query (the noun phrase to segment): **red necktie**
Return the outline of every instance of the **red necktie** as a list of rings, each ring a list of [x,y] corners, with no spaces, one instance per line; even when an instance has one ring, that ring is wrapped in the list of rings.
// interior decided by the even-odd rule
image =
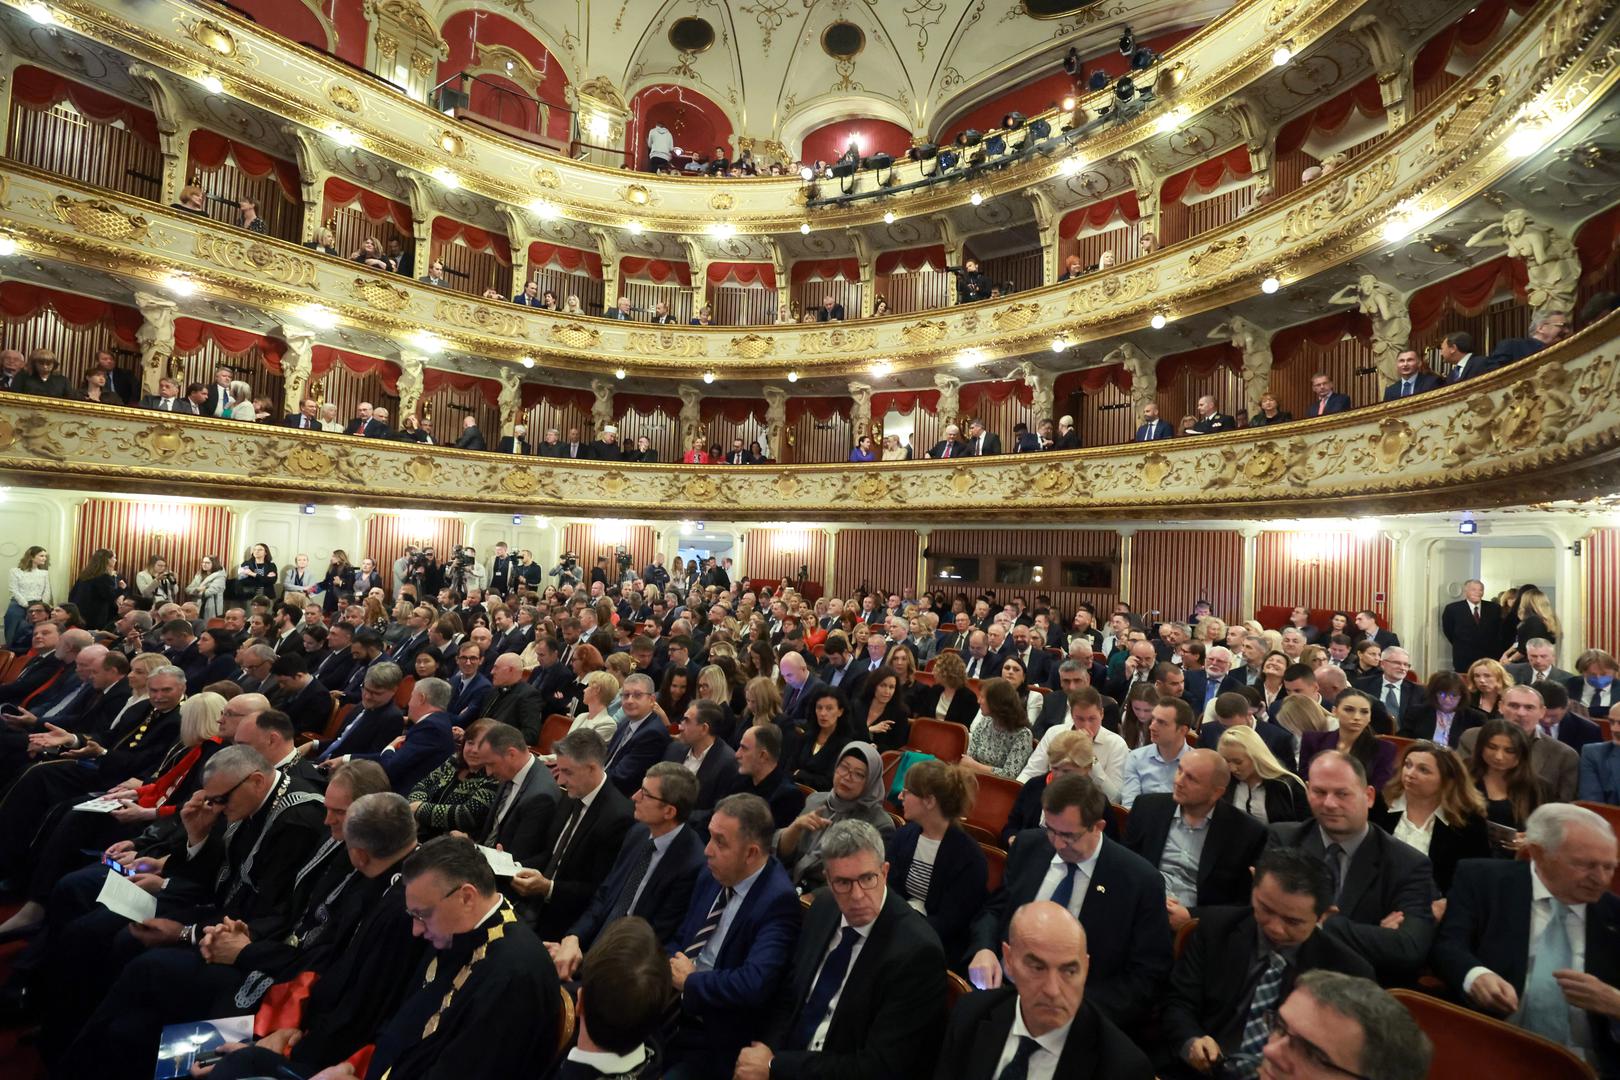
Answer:
[[[952,456],[952,443],[947,440],[943,457],[948,458]]]

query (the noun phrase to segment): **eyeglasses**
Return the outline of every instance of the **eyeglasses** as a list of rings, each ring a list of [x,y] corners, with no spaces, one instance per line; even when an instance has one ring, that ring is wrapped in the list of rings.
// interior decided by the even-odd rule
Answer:
[[[1271,1040],[1285,1039],[1293,1050],[1316,1069],[1333,1073],[1355,1080],[1372,1080],[1370,1078],[1338,1065],[1320,1048],[1291,1031],[1277,1010],[1268,1010],[1266,1017]]]
[[[418,912],[407,908],[406,913],[413,921],[426,925],[440,904],[446,899],[456,894],[462,886],[458,885],[442,896],[439,901],[435,903],[434,907],[424,912]]]
[[[669,800],[665,800],[659,796],[651,793],[644,785],[639,788],[638,793],[642,797],[662,803],[669,804]]]
[[[1042,828],[1054,846],[1060,842],[1066,845],[1071,845],[1077,842],[1085,833],[1079,833],[1062,831],[1054,828],[1043,819]]]
[[[862,891],[869,892],[877,888],[881,880],[881,875],[875,872],[868,872],[853,878],[829,878],[828,883],[835,893],[847,896],[857,884]]]
[[[204,806],[217,808],[226,805],[233,794],[256,773],[249,773],[240,780],[228,790],[222,794],[213,796],[206,796],[203,801]]]
[[[844,777],[864,781],[867,774],[866,768],[862,765],[850,764],[840,764],[835,770],[834,777]]]

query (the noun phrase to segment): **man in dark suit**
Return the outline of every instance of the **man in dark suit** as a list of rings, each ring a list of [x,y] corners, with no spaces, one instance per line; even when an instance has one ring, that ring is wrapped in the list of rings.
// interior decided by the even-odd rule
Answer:
[[[1331,378],[1324,373],[1317,373],[1312,376],[1311,384],[1314,398],[1305,415],[1310,416],[1322,416],[1349,411],[1352,406],[1350,398],[1345,394],[1336,391]]]
[[[144,395],[140,400],[140,407],[161,411],[195,415],[196,411],[191,402],[182,394],[180,385],[173,379],[165,377],[160,380],[158,394]]]
[[[848,640],[840,631],[827,635],[823,648],[823,662],[818,674],[820,680],[849,696],[851,687],[859,680],[858,672],[864,666],[863,657],[851,655]]]
[[[697,793],[696,778],[682,766],[663,762],[653,765],[632,800],[635,823],[627,830],[614,863],[590,904],[551,951],[562,979],[576,978],[583,955],[614,921],[630,915],[646,919],[660,945],[669,942],[686,914],[695,880],[705,865],[704,840],[688,823]]]
[[[320,430],[317,412],[318,406],[314,399],[306,398],[300,402],[300,412],[286,416],[283,422],[283,426],[305,430]]]
[[[357,407],[357,416],[344,427],[344,434],[373,438],[386,438],[390,431],[387,425],[374,417],[372,403],[362,401]]]
[[[1230,415],[1219,412],[1214,398],[1210,395],[1204,395],[1199,397],[1195,407],[1196,417],[1193,423],[1182,431],[1184,435],[1211,433],[1236,429],[1236,422]]]
[[[1606,1077],[1620,1075],[1620,898],[1607,890],[1617,859],[1616,836],[1608,823],[1589,809],[1552,802],[1534,810],[1526,825],[1526,860],[1465,860],[1459,864],[1433,954],[1433,967],[1455,995],[1475,1008],[1569,1047]]]
[[[1336,939],[1320,931],[1332,906],[1332,882],[1324,863],[1295,849],[1274,847],[1261,854],[1254,868],[1253,894],[1249,905],[1205,908],[1173,970],[1163,1016],[1163,1038],[1157,1063],[1162,1074],[1185,1078],[1207,1074],[1222,1060],[1245,1075],[1251,1074],[1270,1035],[1266,1015],[1287,997],[1298,977],[1309,970],[1326,969],[1371,979],[1375,975],[1371,964]]]
[[[131,405],[136,403],[139,389],[133,375],[128,371],[118,367],[115,355],[109,350],[104,348],[97,351],[94,368],[102,372],[106,380],[106,388],[117,395],[122,404]]]
[[[698,874],[687,913],[674,937],[669,963],[673,990],[679,995],[679,1013],[668,1045],[672,1064],[684,1070],[667,1074],[697,1078],[726,1076],[742,1047],[767,1035],[771,1010],[785,976],[801,926],[800,902],[785,868],[770,853],[776,829],[764,800],[740,793],[721,800],[710,818],[706,868]]]
[[[498,441],[496,452],[501,454],[512,455],[528,455],[532,452],[530,446],[526,439],[527,429],[526,425],[519,424],[514,426],[512,434],[504,436]]]
[[[1426,693],[1421,685],[1406,678],[1411,669],[1410,657],[1404,649],[1397,646],[1381,650],[1380,673],[1357,681],[1354,687],[1383,704],[1396,730],[1402,726],[1409,712],[1427,703]]]
[[[670,745],[670,736],[664,723],[654,711],[656,689],[649,676],[634,674],[626,678],[620,693],[620,701],[624,716],[607,746],[606,769],[610,780],[621,793],[632,793],[638,788],[647,770],[653,763],[662,760]]]
[[[353,628],[345,623],[335,623],[327,630],[326,653],[315,665],[312,672],[318,681],[330,691],[341,692],[346,688],[357,661],[353,653]]]
[[[1561,340],[1570,332],[1568,315],[1561,312],[1543,312],[1532,320],[1530,333],[1528,337],[1506,339],[1499,342],[1485,361],[1485,370],[1492,371],[1517,361]]]
[[[1142,442],[1173,438],[1175,434],[1173,427],[1161,418],[1158,404],[1149,402],[1143,409],[1142,422],[1136,430],[1133,441]]]
[[[975,418],[969,421],[968,432],[968,446],[971,456],[997,455],[1002,453],[1002,443],[998,434],[988,431],[982,420]]]
[[[303,656],[296,654],[288,654],[277,658],[270,671],[278,682],[283,694],[280,710],[288,715],[294,726],[294,732],[323,730],[332,713],[330,692],[308,672]]]
[[[1530,769],[1542,783],[1553,799],[1567,801],[1574,799],[1579,785],[1580,753],[1558,739],[1542,737],[1538,729],[1546,713],[1546,703],[1536,686],[1513,686],[1500,696],[1501,717],[1516,724],[1530,742]],[[1455,738],[1455,748],[1468,760],[1474,753],[1481,727],[1473,727]]]
[[[1383,650],[1400,645],[1400,640],[1394,632],[1383,628],[1379,624],[1377,614],[1368,608],[1355,613],[1353,620],[1356,629],[1355,640],[1371,640]]]
[[[940,1051],[934,1080],[1000,1080],[1037,1075],[1074,1080],[1149,1080],[1155,1075],[1150,1061],[1086,992],[1097,941],[1064,906],[1050,901],[1033,901],[1015,910],[1000,951],[1012,984],[967,995],[955,1003]]]
[[[408,795],[414,786],[451,756],[455,749],[449,714],[445,711],[450,699],[449,683],[434,677],[415,683],[405,713],[408,722],[403,742],[395,749],[391,744],[377,751],[326,757],[325,764],[331,765],[348,760],[374,760],[382,765],[397,793]]]
[[[835,297],[828,295],[821,306],[816,309],[817,322],[844,321],[845,317],[845,307],[836,301]]]
[[[1454,332],[1443,338],[1438,352],[1446,367],[1444,373],[1446,384],[1454,384],[1478,376],[1488,370],[1486,358],[1473,353],[1475,346],[1471,334],[1464,332]]]
[[[482,715],[519,728],[531,746],[538,742],[545,714],[540,692],[524,680],[521,656],[509,653],[496,657],[490,673],[490,680],[494,689],[484,707]]]
[[[545,1074],[553,1080],[651,1080],[664,1074],[655,1039],[668,999],[668,961],[651,927],[639,920],[620,919],[604,929],[587,953],[578,996],[578,1028],[576,1042],[553,1073]]]
[[[511,881],[512,892],[525,900],[521,906],[542,940],[558,941],[586,909],[612,867],[625,834],[633,822],[633,809],[628,799],[609,781],[603,768],[605,751],[601,739],[592,731],[582,728],[568,734],[555,745],[557,782],[568,797],[559,803],[538,850]]]
[[[404,712],[394,701],[398,687],[403,677],[398,667],[391,663],[379,663],[368,671],[363,682],[360,703],[349,713],[337,735],[328,741],[314,741],[299,748],[302,754],[323,763],[329,760],[341,761],[346,754],[374,754],[381,751],[402,734],[405,724]]]
[[[1171,966],[1171,945],[1163,882],[1157,870],[1130,850],[1103,837],[1109,802],[1101,787],[1085,776],[1065,775],[1051,781],[1042,794],[1043,828],[1026,830],[1016,835],[1001,888],[994,893],[970,929],[970,979],[977,987],[994,988],[1002,984],[1003,970],[994,948],[1008,937],[1008,925],[1016,909],[1034,900],[1052,900],[1076,915],[1088,929],[1093,1001],[1114,1022],[1128,1025],[1146,1014]],[[1132,926],[1131,934],[1117,933],[1118,926]]]
[[[716,736],[716,729],[725,719],[719,702],[698,699],[691,703],[681,721],[678,738],[671,741],[663,760],[682,766],[696,776],[699,786],[695,807],[700,810],[709,810],[734,786],[738,771],[735,753],[727,743]]]
[[[542,307],[543,302],[540,297],[537,281],[530,280],[524,284],[522,291],[513,297],[512,302],[517,305],[538,308]]]
[[[1573,673],[1558,666],[1556,660],[1556,645],[1544,638],[1529,638],[1524,645],[1525,661],[1504,665],[1515,683],[1539,686],[1544,682],[1551,681],[1567,689],[1571,680],[1579,681]],[[1466,668],[1455,668],[1459,671],[1466,671]]]
[[[454,444],[456,448],[475,451],[484,451],[487,447],[486,441],[473,416],[464,417],[463,429]]]
[[[792,780],[790,772],[781,765],[784,755],[784,731],[778,724],[757,724],[742,731],[735,754],[738,767],[738,775],[725,795],[742,793],[755,795],[767,803],[779,828],[786,828],[800,815],[805,803],[805,794]],[[706,825],[708,813],[694,816],[694,823],[701,829]]]
[[[1300,849],[1327,862],[1334,885],[1336,914],[1329,916],[1322,929],[1372,963],[1382,983],[1397,984],[1413,980],[1421,970],[1434,935],[1432,867],[1428,858],[1380,829],[1369,827],[1368,816],[1377,794],[1367,782],[1365,769],[1358,760],[1335,750],[1319,753],[1311,762],[1306,794],[1315,819],[1271,826],[1273,843]],[[1402,917],[1397,927],[1386,927],[1383,923],[1398,912]]]
[[[509,724],[497,722],[486,727],[479,742],[478,754],[486,772],[500,783],[487,814],[471,838],[481,845],[499,848],[521,863],[530,866],[544,855],[543,845],[550,832],[562,794],[547,768],[531,752],[522,731]]]
[[[935,459],[971,456],[970,446],[963,439],[958,425],[953,423],[946,426],[943,438],[930,449],[926,456]]]
[[[1544,712],[1538,724],[1537,737],[1554,739],[1581,753],[1587,745],[1603,741],[1606,736],[1595,722],[1568,711],[1569,697],[1564,687],[1556,683],[1544,682],[1532,686],[1543,698]]]
[[[452,716],[454,726],[464,729],[482,715],[494,688],[488,677],[481,672],[481,654],[477,645],[467,641],[457,650],[456,663],[457,670],[449,680],[452,690],[452,698],[447,710]]]
[[[1179,759],[1172,793],[1138,795],[1132,806],[1124,844],[1156,868],[1163,876],[1171,929],[1178,931],[1205,905],[1241,904],[1249,898],[1251,870],[1268,840],[1264,825],[1223,798],[1230,779],[1230,770],[1219,753],[1209,749],[1193,749]]]
[[[1030,684],[1052,688],[1056,683],[1054,658],[1045,651],[1044,645],[1030,627],[1020,624],[1014,624],[1003,651],[1003,657],[1016,657],[1024,667],[1026,680]]]
[[[543,711],[547,714],[561,712],[569,697],[575,676],[570,666],[561,660],[561,643],[551,636],[539,636],[533,643],[536,665],[529,677],[529,682],[539,693]]]
[[[801,728],[808,722],[810,701],[826,684],[812,675],[803,656],[796,652],[790,652],[779,660],[779,669],[785,684],[783,691],[784,702],[781,723],[786,726],[796,726]]]
[[[217,418],[228,418],[231,405],[230,384],[237,378],[233,368],[221,366],[215,369],[212,382],[204,388],[206,395],[201,402],[197,402],[199,415]]]
[[[818,891],[804,922],[789,973],[775,1005],[768,1035],[740,1051],[734,1080],[884,1080],[891,1077],[921,1077],[932,1073],[937,1045],[933,1039],[946,1020],[946,961],[939,940],[925,918],[886,884],[888,869],[882,836],[872,824],[856,819],[830,825],[821,843],[828,889]]]
[[[1414,348],[1400,351],[1396,361],[1398,378],[1387,386],[1383,395],[1383,401],[1395,401],[1439,388],[1445,384],[1440,376],[1424,370],[1421,355]]]
[[[1463,584],[1463,598],[1446,605],[1442,611],[1441,632],[1451,646],[1452,670],[1464,674],[1477,659],[1497,657],[1502,633],[1502,611],[1500,605],[1484,598],[1484,585],[1479,579],[1470,579]]]
[[[624,449],[618,440],[618,431],[616,426],[612,425],[603,426],[599,439],[592,443],[589,448],[589,457],[595,460],[604,461],[619,461],[624,459]]]

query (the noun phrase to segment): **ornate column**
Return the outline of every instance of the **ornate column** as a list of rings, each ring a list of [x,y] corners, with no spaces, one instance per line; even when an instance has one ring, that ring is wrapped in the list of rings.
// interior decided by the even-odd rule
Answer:
[[[605,379],[591,379],[590,388],[594,396],[592,411],[593,434],[599,439],[604,427],[614,423],[614,383]]]
[[[853,400],[850,416],[851,438],[852,444],[858,441],[862,434],[871,434],[872,426],[871,399],[872,387],[867,384],[852,381],[847,385]]]
[[[935,225],[940,235],[941,242],[944,248],[947,265],[962,265],[963,241],[952,222],[947,215],[932,215],[929,220]],[[948,289],[948,304],[952,306],[956,304],[956,288]]]
[[[333,175],[323,154],[321,144],[308,129],[292,125],[283,125],[281,131],[293,141],[297,166],[299,170],[302,206],[301,240],[308,242],[315,239],[322,224],[321,210],[326,179]]]
[[[698,387],[680,383],[677,387],[677,393],[682,403],[678,418],[680,441],[677,451],[678,455],[684,455],[694,438],[704,435],[701,413],[701,404],[703,393]]]
[[[859,318],[870,318],[875,307],[875,254],[865,233],[858,231],[851,231],[850,236],[856,251],[859,268],[860,299]]]
[[[434,205],[427,189],[427,181],[419,174],[411,170],[399,169],[395,174],[406,184],[412,219],[413,266],[418,267],[425,273],[431,264],[431,238],[430,223]]]
[[[693,317],[707,301],[706,296],[707,283],[706,272],[710,261],[700,242],[693,236],[682,234],[675,237],[686,252],[691,284]]]
[[[1139,211],[1138,236],[1151,232],[1158,242],[1158,247],[1166,246],[1160,223],[1160,189],[1158,179],[1151,166],[1136,155],[1126,154],[1118,159],[1130,177],[1137,200]]]
[[[620,249],[613,234],[605,228],[593,226],[588,229],[591,236],[595,239],[602,265],[604,285],[604,306],[610,308],[615,305],[620,294]]]
[[[936,413],[942,425],[959,422],[961,413],[959,393],[962,382],[960,378],[952,374],[936,372],[933,376],[933,381],[939,392],[939,398]]]
[[[1057,213],[1051,193],[1045,187],[1030,187],[1021,192],[1029,203],[1038,229],[1043,256],[1042,285],[1050,285],[1056,282],[1061,271],[1059,227],[1061,220]]]
[[[1411,324],[1406,297],[1393,287],[1368,274],[1363,274],[1354,285],[1344,287],[1330,298],[1329,304],[1355,304],[1362,313],[1369,316],[1372,330],[1371,346],[1375,365],[1384,382],[1392,382],[1400,377],[1395,363],[1399,353],[1409,346],[1411,331]]]
[[[508,204],[497,204],[497,210],[506,224],[512,261],[513,295],[522,293],[528,281],[528,255],[531,242],[540,239],[529,230],[527,214]]]
[[[917,536],[916,595],[919,599],[926,591],[928,582],[926,552],[929,546],[933,526],[920,526],[916,528]]]
[[[843,531],[841,526],[830,526],[825,529],[827,535],[826,556],[823,572],[823,596],[831,596],[836,572],[836,563],[838,540],[839,534]]]
[[[1131,395],[1135,414],[1139,419],[1147,405],[1155,402],[1157,398],[1156,375],[1157,358],[1148,354],[1130,342],[1126,342],[1104,356],[1103,361],[1104,366],[1117,363],[1123,365],[1132,378]]]
[[[779,388],[767,386],[761,391],[768,405],[765,420],[765,430],[763,434],[765,452],[772,462],[782,463],[781,452],[787,425],[786,412],[787,392]]]
[[[172,300],[137,291],[134,298],[143,321],[136,335],[136,342],[141,354],[141,380],[143,394],[158,395],[160,379],[168,375],[174,348],[174,322],[177,312],[177,304]]]
[[[412,98],[425,101],[435,82],[438,62],[448,57],[448,45],[440,35],[433,20],[416,0],[365,0],[364,12],[373,30],[373,37],[366,50],[367,69],[405,88]]]
[[[778,313],[789,309],[791,302],[791,284],[789,278],[789,266],[786,255],[777,241],[772,237],[766,236],[761,238],[770,256],[776,281],[777,307]]]
[[[1133,586],[1133,553],[1135,528],[1127,526],[1118,529],[1120,537],[1119,552],[1120,575],[1118,585],[1118,596],[1120,600],[1133,604],[1132,610],[1136,610],[1131,598],[1131,590]]]
[[[197,127],[185,111],[182,98],[172,90],[167,81],[167,75],[145,64],[130,64],[129,73],[147,89],[158,127],[160,153],[164,162],[158,201],[166,205],[178,201],[180,191],[189,181],[186,171],[190,136]]]
[[[397,422],[402,426],[405,417],[417,414],[424,387],[426,355],[412,350],[402,350],[400,356],[401,373],[397,385],[399,401]],[[503,405],[505,401],[505,382],[508,372],[502,371],[503,390],[501,397]]]
[[[1220,109],[1235,121],[1243,135],[1250,159],[1252,175],[1258,184],[1275,188],[1273,169],[1275,157],[1275,130],[1265,122],[1263,113],[1246,94],[1238,94],[1223,103]]]
[[[1251,417],[1259,410],[1259,398],[1269,390],[1269,381],[1273,365],[1273,355],[1271,349],[1272,333],[1240,316],[1233,316],[1213,328],[1208,335],[1211,339],[1228,341],[1243,352],[1242,373],[1245,384],[1245,405]]]
[[[282,359],[284,385],[283,402],[283,412],[287,415],[295,415],[300,411],[312,374],[312,347],[315,342],[313,332],[301,327],[290,327],[283,325],[282,335],[288,347]],[[406,409],[402,392],[401,401],[401,420],[406,413]],[[400,390],[404,389],[402,376]]]
[[[1387,130],[1392,133],[1404,125],[1409,118],[1412,83],[1412,59],[1395,39],[1385,22],[1370,11],[1350,21],[1349,28],[1367,49],[1374,65],[1375,76],[1386,111]]]
[[[596,76],[568,89],[573,92],[576,124],[575,138],[588,146],[585,160],[615,168],[622,164],[622,149],[630,116],[627,104],[619,88],[606,78]]]
[[[1251,525],[1241,528],[1243,546],[1241,560],[1240,598],[1240,613],[1245,617],[1252,617],[1255,610],[1257,587],[1255,568],[1259,527]]]

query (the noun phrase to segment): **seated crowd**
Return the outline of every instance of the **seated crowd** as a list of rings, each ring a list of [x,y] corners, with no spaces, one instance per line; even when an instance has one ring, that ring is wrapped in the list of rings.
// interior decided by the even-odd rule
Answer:
[[[26,643],[0,685],[0,880],[22,904],[0,933],[30,939],[0,999],[9,1023],[37,1025],[36,1045],[55,1076],[147,1077],[165,1024],[253,1014],[259,1039],[195,1070],[209,1076],[918,1077],[1427,1076],[1430,1042],[1389,990],[1418,984],[1564,1045],[1606,1076],[1620,1075],[1620,899],[1609,892],[1617,846],[1609,821],[1570,799],[1620,804],[1620,739],[1609,724],[1617,661],[1597,649],[1557,668],[1557,619],[1541,591],[1523,585],[1505,608],[1470,581],[1443,620],[1457,666],[1417,681],[1397,636],[1365,610],[1316,624],[1298,607],[1281,631],[1197,609],[1187,622],[1146,623],[1128,604],[1062,617],[1045,602],[900,592],[806,602],[789,583],[757,585],[709,563],[695,580],[654,560],[640,572],[581,571],[570,553],[545,581],[527,552],[440,564],[432,552],[406,551],[390,580],[334,551],[323,576],[300,554],[287,569],[260,543],[232,573],[210,559],[186,587],[160,558],[126,582],[111,551],[97,551],[62,604],[38,588],[49,553],[33,547],[15,572],[7,635]],[[155,915],[135,923],[97,902],[111,863],[157,901]],[[580,1001],[571,1040],[560,986]],[[103,794],[111,812],[74,809]]]

